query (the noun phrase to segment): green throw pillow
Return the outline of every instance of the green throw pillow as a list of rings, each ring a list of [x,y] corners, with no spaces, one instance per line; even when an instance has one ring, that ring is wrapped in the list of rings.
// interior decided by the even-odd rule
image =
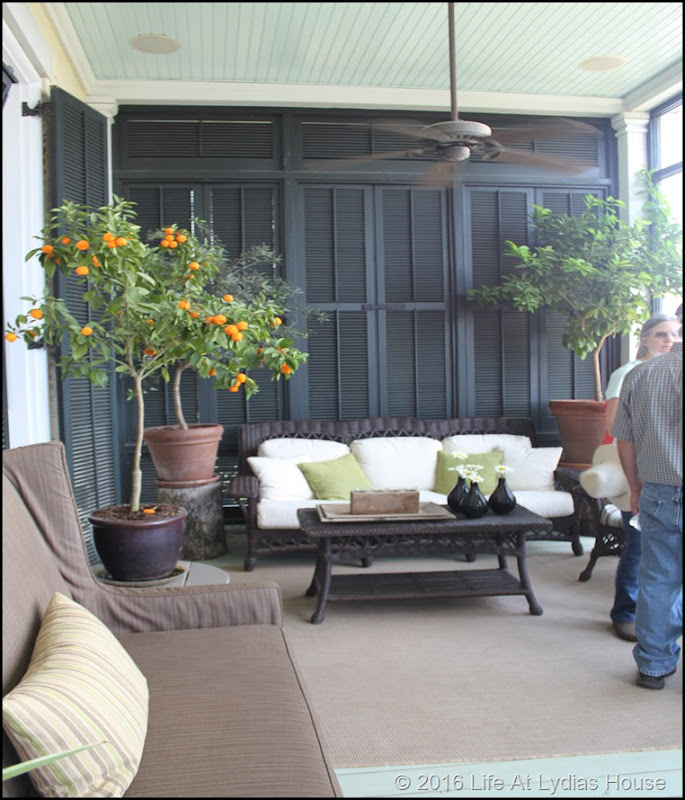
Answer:
[[[458,472],[449,468],[472,464],[481,466],[480,472],[482,479],[479,484],[479,488],[486,497],[493,492],[498,482],[498,476],[494,468],[502,463],[503,455],[502,451],[495,450],[489,452],[474,454],[468,454],[464,457],[459,457],[456,452],[438,451],[435,491],[439,493],[447,495],[454,487],[458,479]]]
[[[373,489],[371,484],[352,453],[349,453],[339,458],[327,461],[301,463],[297,465],[304,475],[317,499],[326,499],[350,501],[350,491],[358,489]]]

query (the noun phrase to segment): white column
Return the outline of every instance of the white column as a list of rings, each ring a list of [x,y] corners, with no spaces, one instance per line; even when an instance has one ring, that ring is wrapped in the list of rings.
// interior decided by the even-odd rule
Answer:
[[[32,48],[28,53],[3,19],[3,60],[12,67],[19,82],[13,85],[3,108],[3,253],[2,258],[4,322],[13,322],[17,314],[24,314],[32,307],[21,296],[41,296],[45,285],[44,273],[36,258],[24,263],[25,254],[39,244],[35,236],[39,235],[44,223],[44,202],[42,116],[22,116],[22,102],[34,109],[44,98],[42,76],[50,67],[36,62],[36,50],[40,50],[41,38],[32,38]],[[6,380],[9,441],[11,448],[50,440],[50,399],[46,350],[42,349],[29,350],[22,339],[11,343],[3,340],[4,367]]]
[[[631,222],[641,215],[641,208],[647,198],[637,193],[645,188],[637,179],[637,175],[641,168],[648,166],[648,149],[647,136],[649,117],[648,112],[626,112],[612,118],[611,123],[616,133],[618,149],[618,177],[619,197],[626,205],[624,212],[624,221]]]
[[[114,122],[114,118],[118,112],[118,104],[113,98],[86,98],[86,104],[107,118],[107,168],[109,179],[108,183],[109,191],[107,202],[111,204],[112,200],[112,127]]]

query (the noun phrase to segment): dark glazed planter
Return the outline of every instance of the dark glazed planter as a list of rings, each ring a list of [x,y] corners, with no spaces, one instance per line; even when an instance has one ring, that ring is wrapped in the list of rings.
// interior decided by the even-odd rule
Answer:
[[[488,501],[482,493],[477,482],[472,481],[468,493],[461,504],[461,512],[468,518],[479,518],[485,515],[489,509]]]
[[[145,428],[144,433],[144,440],[151,455],[159,480],[166,483],[202,485],[212,481],[215,476],[215,466],[219,445],[224,432],[224,425],[207,423],[190,424],[189,429],[182,429],[178,426],[164,426]]]
[[[107,513],[110,509],[95,510],[88,518],[92,525],[94,545],[105,568],[113,579],[123,581],[153,580],[165,577],[172,573],[178,561],[184,539],[185,522],[188,512],[180,507],[173,516],[158,516],[150,515],[150,519],[131,520],[123,518],[114,518]],[[129,506],[116,506],[111,509],[125,511]]]
[[[504,515],[512,512],[516,506],[517,502],[515,497],[509,488],[504,477],[499,477],[497,486],[488,499],[488,503],[493,512],[497,514]]]
[[[580,400],[550,400],[549,405],[550,409],[556,420],[558,427],[563,450],[562,461],[564,466],[586,469],[592,465],[592,458],[595,451],[602,443],[606,429],[605,410],[605,403],[602,401],[578,399]]]
[[[451,510],[456,513],[461,513],[461,506],[469,491],[466,482],[463,477],[459,476],[456,484],[447,497],[447,503]]]

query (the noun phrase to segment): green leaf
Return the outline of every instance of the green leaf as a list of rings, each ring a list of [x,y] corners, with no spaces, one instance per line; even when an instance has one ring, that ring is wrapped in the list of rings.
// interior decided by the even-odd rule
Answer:
[[[50,764],[56,761],[102,744],[108,743],[106,739],[101,741],[87,744],[57,753],[39,757],[18,764],[3,768],[2,775],[3,782],[34,769]]]

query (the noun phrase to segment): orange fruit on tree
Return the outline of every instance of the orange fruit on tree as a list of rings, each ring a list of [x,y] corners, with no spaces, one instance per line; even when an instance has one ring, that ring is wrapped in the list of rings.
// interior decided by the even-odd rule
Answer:
[[[172,241],[169,241],[169,248],[174,249],[178,247],[178,242],[174,240],[170,240]]]
[[[7,332],[9,333],[6,333],[4,338],[9,342],[13,342],[14,341],[18,338],[16,333],[11,332]]]
[[[239,383],[231,386],[228,389],[229,392],[238,392],[240,387]]]
[[[213,317],[213,322],[218,325],[222,325],[227,322],[227,318],[222,314],[218,314]]]
[[[226,302],[228,303],[232,302],[234,298],[232,294],[225,294],[222,299]]]
[[[81,334],[85,336],[89,336],[93,333],[93,329],[89,326],[84,326],[81,330]]]
[[[75,272],[77,275],[82,276],[86,276],[90,273],[88,272],[90,271],[88,267],[84,265],[79,265],[81,266],[76,267]]]
[[[243,339],[243,335],[241,332],[231,333],[231,339],[234,341],[238,342],[242,340]]]
[[[216,373],[216,369],[213,368],[208,371],[208,376],[214,376],[218,373]]]
[[[33,309],[29,311],[29,315],[36,319],[42,319],[44,315],[43,311],[39,309]]]
[[[52,245],[46,244],[41,247],[42,252],[48,255],[50,255],[54,252],[54,248]]]
[[[107,247],[110,249],[116,249],[117,246],[115,241],[113,240],[107,242]]]
[[[76,248],[79,250],[84,251],[88,249],[89,247],[89,242],[86,240],[79,240],[76,244]]]
[[[238,328],[235,324],[230,324],[225,327],[224,330],[228,335],[231,335],[238,332]]]
[[[249,326],[247,322],[243,320],[238,322],[237,325],[238,330],[242,331],[246,330]]]
[[[116,237],[111,233],[110,232],[106,232],[102,237],[103,241],[107,242],[111,241],[115,241]]]
[[[176,237],[176,241],[180,243],[183,243],[187,241],[187,237],[183,234],[177,234]]]
[[[144,354],[150,356],[152,356],[156,354],[156,351],[152,348],[145,348],[144,350]]]
[[[71,241],[71,239],[69,237],[65,236],[61,238],[61,243],[64,245],[68,245]]]
[[[283,320],[279,317],[274,317],[270,324],[273,327],[277,327],[281,325]]]
[[[189,263],[188,268],[192,270],[196,270],[200,268],[200,264],[197,261],[193,261]]]
[[[100,262],[96,256],[92,256],[92,262],[93,266],[97,267],[101,267],[101,263]]]
[[[179,309],[188,309],[190,306],[190,302],[186,300],[182,300],[177,303]]]
[[[292,373],[292,369],[289,365],[285,364],[283,364],[280,369],[280,371],[284,374],[288,374]]]
[[[117,247],[122,247],[126,245],[128,240],[126,238],[122,237],[118,237],[115,239],[115,243]]]
[[[161,248],[162,247],[167,248],[169,247],[169,241],[167,240],[162,240],[160,243]]]
[[[173,235],[175,232],[174,228],[168,227],[164,229],[164,233],[168,235]]]
[[[241,384],[246,382],[247,380],[247,376],[243,373],[237,373],[236,378],[237,382]]]
[[[190,311],[189,310],[189,315],[194,318],[200,317],[198,312]]]

